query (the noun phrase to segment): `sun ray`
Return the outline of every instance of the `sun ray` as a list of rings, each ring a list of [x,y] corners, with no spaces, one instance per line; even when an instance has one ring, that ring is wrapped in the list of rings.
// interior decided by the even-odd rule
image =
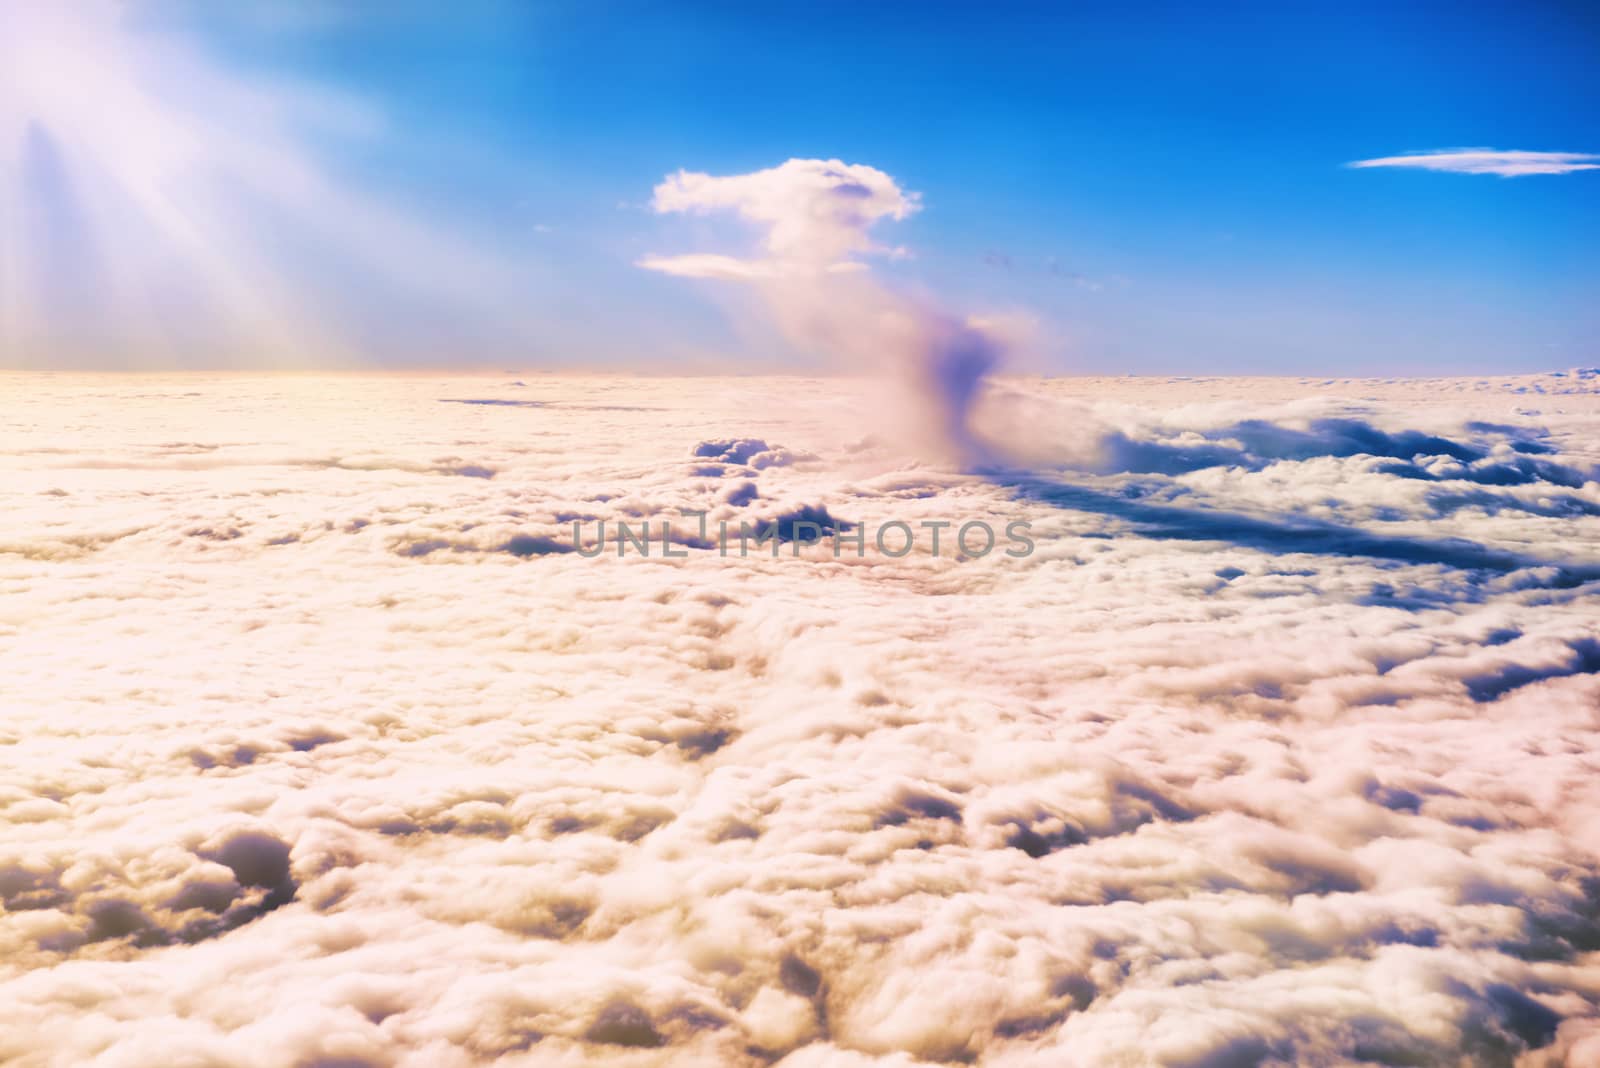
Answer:
[[[292,121],[308,99],[323,109],[329,94],[246,79],[219,66],[185,39],[132,27],[117,4],[92,0],[83,4],[7,6],[0,60],[10,85],[0,101],[0,127],[9,185],[0,360],[24,364],[93,358],[80,350],[97,323],[117,352],[100,354],[118,364],[247,362],[258,366],[349,365],[360,356],[342,312],[364,287],[387,288],[460,309],[463,317],[504,313],[515,306],[518,273],[507,260],[342,185]],[[306,255],[350,264],[349,285],[331,295],[317,285],[314,272],[281,251],[287,231]],[[18,232],[50,214],[50,205],[71,210],[71,233],[53,243],[57,262],[46,265],[40,249]],[[63,292],[82,296],[92,288],[94,298],[64,317],[49,314]],[[29,138],[49,175],[22,166]],[[351,126],[367,121],[361,108],[333,109]]]

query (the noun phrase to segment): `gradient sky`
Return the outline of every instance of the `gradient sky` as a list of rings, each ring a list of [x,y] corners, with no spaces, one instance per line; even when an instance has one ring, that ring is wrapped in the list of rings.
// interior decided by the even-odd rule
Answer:
[[[88,1],[65,17],[46,0],[13,0],[0,14],[0,366],[416,364],[779,368],[804,360],[724,285],[639,271],[636,259],[665,251],[746,251],[754,238],[735,223],[652,213],[651,189],[677,169],[734,175],[808,157],[872,165],[921,196],[922,211],[873,232],[911,255],[873,264],[880,277],[961,312],[1034,320],[1028,366],[1070,372],[1361,374],[1519,372],[1600,363],[1600,169],[1513,177],[1399,167],[1349,168],[1351,161],[1460,148],[1600,153],[1600,12],[1591,3],[1110,5],[453,3],[447,4],[105,2]]]

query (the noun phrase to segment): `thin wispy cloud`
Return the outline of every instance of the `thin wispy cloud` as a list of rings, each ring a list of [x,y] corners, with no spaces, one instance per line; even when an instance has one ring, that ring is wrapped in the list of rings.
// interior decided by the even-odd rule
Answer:
[[[1600,169],[1600,154],[1571,152],[1543,152],[1475,148],[1442,150],[1350,162],[1347,166],[1354,168],[1409,168],[1469,174],[1490,174],[1507,177],[1543,174],[1557,174]]]

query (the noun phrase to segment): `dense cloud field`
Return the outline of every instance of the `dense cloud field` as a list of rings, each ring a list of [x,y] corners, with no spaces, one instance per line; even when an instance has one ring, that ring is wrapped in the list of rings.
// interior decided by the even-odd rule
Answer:
[[[867,386],[814,379],[0,375],[0,1064],[281,1068],[530,1064],[868,1066],[1600,1065],[1600,375],[1569,373],[1496,380],[1085,379],[1001,381],[978,413],[989,460],[967,472],[911,450]],[[676,519],[681,508],[794,533],[796,517],[867,533],[867,551],[783,542],[780,557],[688,547],[685,558],[570,552],[607,522]],[[880,554],[871,534],[890,521],[951,521],[940,553]],[[982,519],[1002,538],[981,560],[950,551],[954,526]],[[1029,522],[1034,552],[1006,555],[1004,526]]]

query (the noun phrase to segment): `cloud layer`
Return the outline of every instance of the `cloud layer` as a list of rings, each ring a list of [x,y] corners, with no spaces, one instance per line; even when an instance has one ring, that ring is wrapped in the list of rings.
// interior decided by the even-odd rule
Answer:
[[[0,445],[0,987],[0,1061],[28,1068],[81,1065],[408,1068],[535,1064],[819,1066],[1352,1064],[1594,1065],[1600,1056],[1600,632],[1595,594],[1600,406],[1592,373],[1415,383],[1125,379],[1005,382],[979,405],[973,423],[1014,458],[982,474],[932,462],[889,434],[859,435],[877,401],[837,380],[560,378],[8,377]],[[1038,545],[1030,557],[887,556],[786,543],[779,558],[564,553],[573,525],[676,517],[682,508],[731,522],[822,514],[853,524],[1028,520]]]
[[[1591,153],[1561,152],[1504,151],[1489,149],[1450,149],[1357,161],[1347,165],[1354,168],[1409,168],[1472,174],[1491,174],[1508,177],[1542,174],[1559,174],[1600,169],[1600,155]]]

